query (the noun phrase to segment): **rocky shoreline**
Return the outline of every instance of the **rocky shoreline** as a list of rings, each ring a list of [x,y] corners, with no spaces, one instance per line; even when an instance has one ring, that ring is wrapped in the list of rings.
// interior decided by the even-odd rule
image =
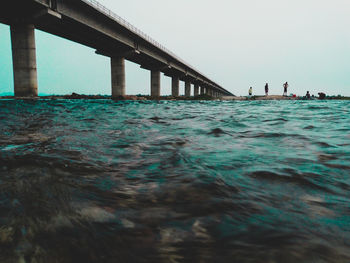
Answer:
[[[139,100],[143,101],[148,100],[168,100],[172,101],[181,100],[189,100],[193,101],[200,100],[211,100],[234,101],[244,101],[267,100],[305,100],[305,97],[297,97],[276,95],[262,96],[226,96],[218,98],[213,97],[208,95],[201,95],[193,97],[189,97],[181,96],[177,97],[171,96],[167,96],[155,97],[144,95],[126,95],[124,96],[120,96],[112,99],[118,101],[132,100],[136,101]],[[73,93],[70,95],[55,95],[49,96],[29,97],[0,96],[0,99],[50,99],[48,100],[61,99],[73,100],[82,99],[94,99],[92,100],[101,99],[111,99],[111,96],[103,95],[85,95]],[[326,100],[350,100],[350,97],[335,96],[326,97]],[[316,100],[319,98],[315,97],[310,100]]]

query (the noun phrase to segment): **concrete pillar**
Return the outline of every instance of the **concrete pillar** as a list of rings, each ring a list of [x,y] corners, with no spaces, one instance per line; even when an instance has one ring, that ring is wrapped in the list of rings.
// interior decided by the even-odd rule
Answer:
[[[198,96],[199,94],[199,86],[200,85],[196,84],[194,86],[194,96]]]
[[[125,60],[124,58],[116,57],[112,57],[111,60],[111,69],[112,89],[112,98],[114,98],[120,96],[124,96],[126,95],[125,88]]]
[[[172,96],[178,97],[179,95],[179,78],[177,77],[172,77]]]
[[[29,97],[38,96],[37,68],[36,62],[36,58],[35,31],[34,25],[24,24],[19,25],[12,25],[11,28],[12,56],[13,62],[14,84],[14,90],[15,96],[22,97]]]
[[[154,97],[160,97],[161,93],[160,91],[161,87],[161,80],[160,71],[158,70],[152,70],[151,73],[151,96]]]
[[[205,89],[202,85],[200,88],[200,93],[201,95],[205,94]]]
[[[191,95],[191,82],[187,81],[185,81],[185,95],[186,97],[190,97]]]

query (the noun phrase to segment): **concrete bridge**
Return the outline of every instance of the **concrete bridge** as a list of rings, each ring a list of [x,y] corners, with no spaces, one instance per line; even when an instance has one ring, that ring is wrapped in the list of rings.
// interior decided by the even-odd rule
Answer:
[[[151,80],[150,90],[151,96],[158,97],[161,93],[161,84],[160,80],[161,72],[172,78],[172,96],[179,96],[179,81],[185,81],[185,96],[191,96],[191,87],[194,87],[193,95],[206,94],[216,97],[233,95],[167,49],[114,13],[94,0],[0,0],[0,22],[9,25],[11,29],[12,55],[13,61],[15,96],[28,97],[38,95],[35,36],[35,29],[59,36],[95,49],[97,54],[110,57],[111,61],[112,97],[122,96],[126,94],[125,79],[125,59],[138,64],[145,69],[150,70]]]

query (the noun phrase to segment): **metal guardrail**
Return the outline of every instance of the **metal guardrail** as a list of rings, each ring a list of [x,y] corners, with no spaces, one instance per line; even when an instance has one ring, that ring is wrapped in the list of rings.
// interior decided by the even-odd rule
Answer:
[[[180,62],[190,67],[209,80],[205,75],[186,62],[184,61],[171,51],[162,45],[146,34],[134,26],[118,15],[106,7],[95,0],[81,0],[84,2],[88,4],[98,10],[125,27],[145,40],[151,43],[166,53],[173,57]]]

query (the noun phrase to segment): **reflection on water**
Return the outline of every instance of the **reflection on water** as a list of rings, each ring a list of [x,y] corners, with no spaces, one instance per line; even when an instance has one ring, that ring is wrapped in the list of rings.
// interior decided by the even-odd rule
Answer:
[[[158,102],[66,101],[62,100],[42,101],[10,101],[0,101],[0,262],[58,262],[303,262],[350,262],[350,106],[349,102],[321,101],[187,102]]]

